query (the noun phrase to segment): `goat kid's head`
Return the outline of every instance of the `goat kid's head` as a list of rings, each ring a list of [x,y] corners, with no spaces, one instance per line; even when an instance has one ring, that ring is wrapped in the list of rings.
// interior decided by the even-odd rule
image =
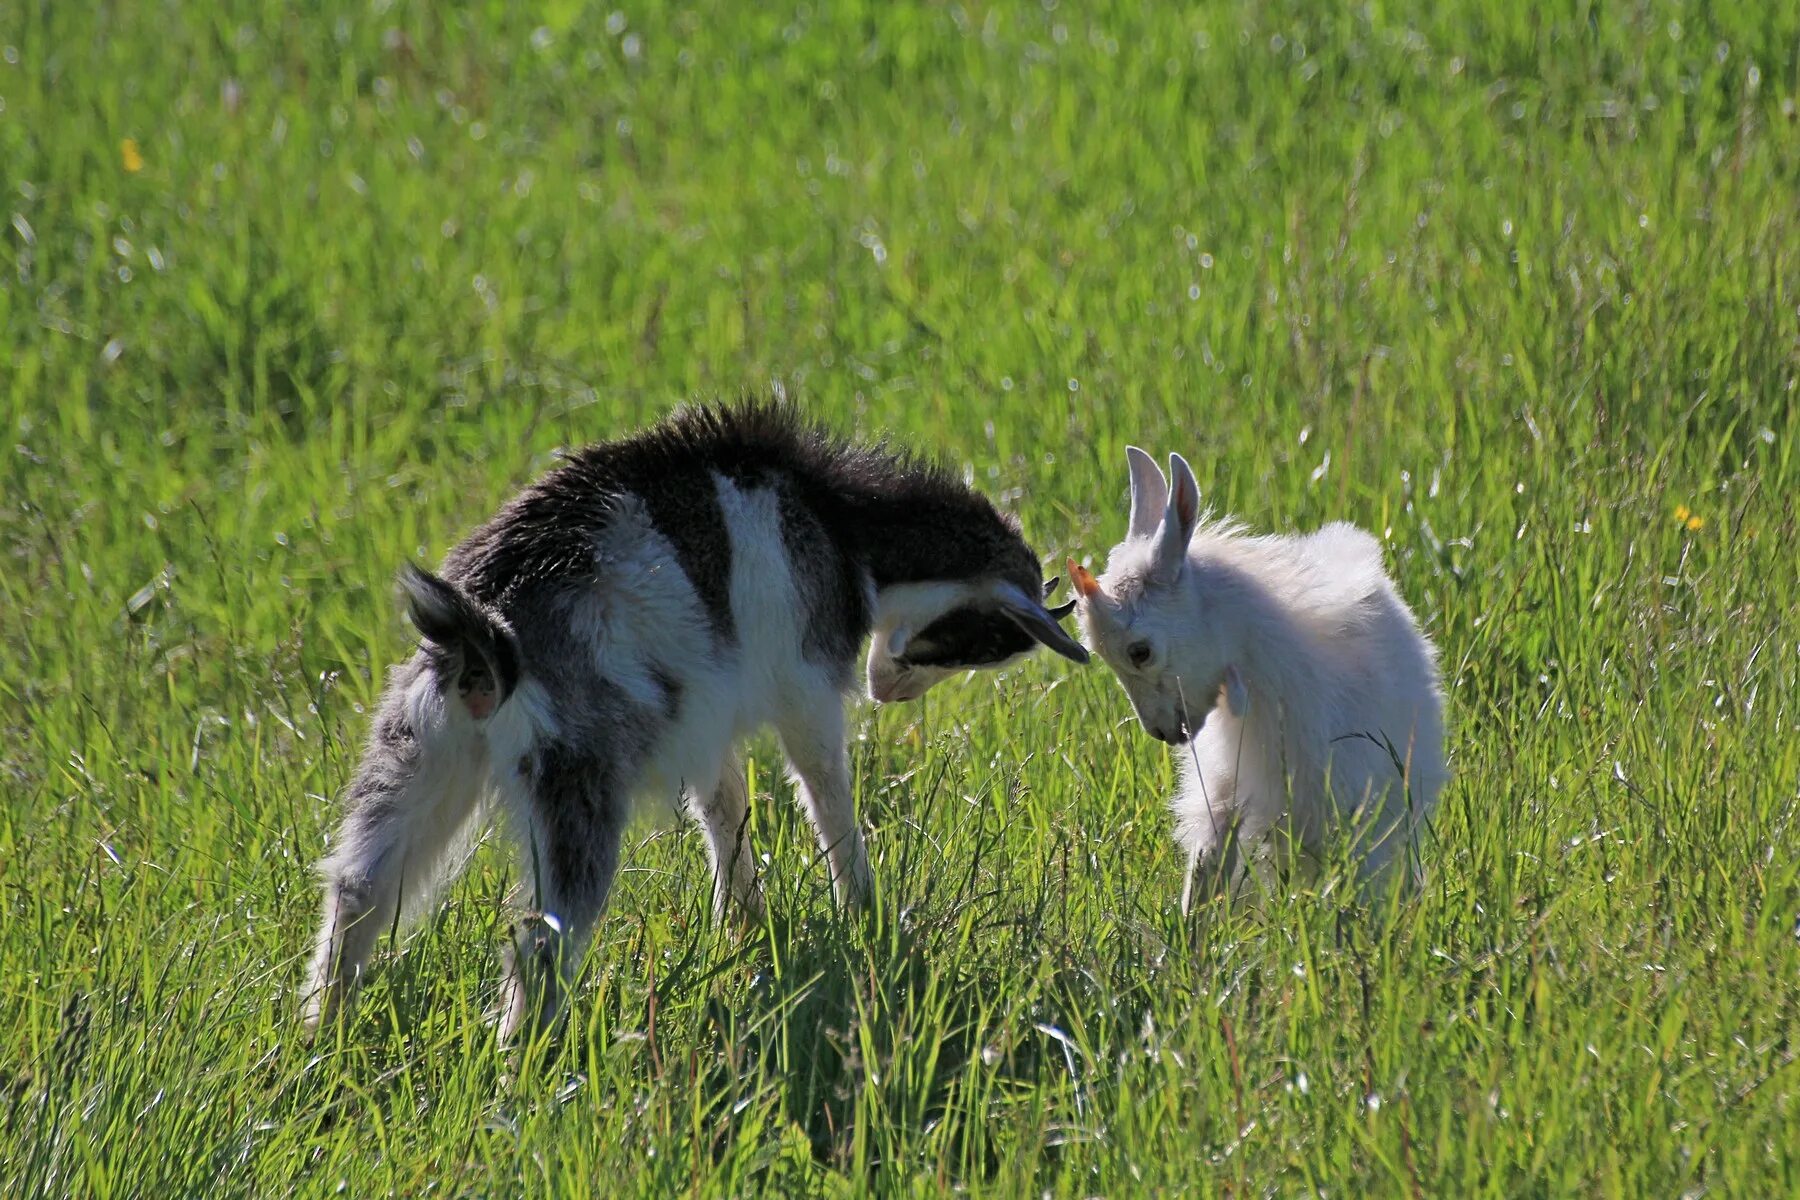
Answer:
[[[1078,612],[1088,643],[1116,672],[1146,732],[1170,745],[1185,745],[1200,730],[1223,688],[1233,714],[1242,715],[1249,698],[1232,660],[1234,636],[1202,594],[1187,549],[1201,518],[1199,489],[1191,468],[1179,454],[1170,455],[1170,476],[1167,480],[1147,452],[1129,446],[1130,512],[1126,540],[1111,551],[1105,572],[1099,579],[1071,559],[1068,564]]]
[[[1041,599],[1008,579],[978,581],[940,581],[896,585],[885,589],[879,598],[877,622],[866,663],[869,696],[879,704],[915,700],[942,680],[962,671],[998,668],[1009,664],[1041,644],[1076,663],[1086,663],[1089,653],[1057,624],[1074,609],[1073,600],[1052,610]],[[1042,585],[1042,596],[1047,599],[1060,581],[1054,578]]]

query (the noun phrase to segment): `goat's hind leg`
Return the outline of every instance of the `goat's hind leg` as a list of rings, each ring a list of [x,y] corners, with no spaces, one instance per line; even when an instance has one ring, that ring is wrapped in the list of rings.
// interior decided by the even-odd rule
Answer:
[[[347,809],[331,851],[319,867],[324,881],[324,910],[304,994],[304,1019],[313,1028],[338,1010],[359,981],[381,932],[396,927],[403,910],[421,911],[436,894],[443,879],[445,857],[465,831],[485,783],[485,762],[479,746],[445,736],[442,729],[428,730],[424,740],[398,704],[388,704],[378,718],[375,738],[359,765],[347,795]]]
[[[1358,893],[1375,908],[1385,908],[1387,903],[1417,892],[1425,882],[1421,852],[1426,823],[1412,808],[1410,798],[1397,785],[1393,790],[1362,805],[1351,815],[1352,844]]]

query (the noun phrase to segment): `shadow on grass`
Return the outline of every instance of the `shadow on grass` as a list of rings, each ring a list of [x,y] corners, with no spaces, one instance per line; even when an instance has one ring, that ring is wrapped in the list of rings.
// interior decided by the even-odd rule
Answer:
[[[1019,858],[1027,833],[1011,827],[1005,804],[931,820],[932,788],[881,839],[880,894],[871,914],[843,914],[829,901],[821,869],[773,874],[767,922],[742,934],[711,921],[706,888],[684,888],[685,904],[626,885],[576,995],[573,1028],[521,1050],[499,1053],[489,1024],[506,921],[496,899],[438,914],[401,954],[383,961],[355,1019],[318,1050],[336,1065],[289,1081],[289,1111],[327,1127],[377,1105],[449,1084],[457,1063],[485,1063],[452,1086],[480,1100],[485,1127],[501,1131],[561,1109],[586,1127],[582,1107],[630,1098],[630,1138],[685,1151],[684,1165],[730,1187],[784,1189],[795,1160],[863,1182],[936,1170],[944,1187],[995,1180],[1023,1152],[1053,1175],[1069,1145],[1104,1136],[1116,1106],[1120,1059],[1169,1034],[1152,1026],[1204,1008],[1206,1046],[1290,984],[1288,949],[1271,958],[1264,940],[1290,941],[1304,925],[1325,954],[1365,960],[1368,938],[1334,889],[1271,914],[1224,911],[1190,922],[1174,911],[1175,891],[1109,859],[1132,848],[1111,838]],[[1241,1110],[1258,1079],[1226,1085]],[[953,857],[927,831],[956,829]],[[456,981],[483,970],[479,989]],[[1355,986],[1334,964],[1334,985]]]

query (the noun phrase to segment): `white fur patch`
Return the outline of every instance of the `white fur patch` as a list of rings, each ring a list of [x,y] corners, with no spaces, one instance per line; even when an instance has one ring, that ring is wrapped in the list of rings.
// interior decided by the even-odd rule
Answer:
[[[989,591],[971,583],[960,581],[931,581],[890,586],[879,594],[874,626],[878,636],[905,627],[914,632],[924,628],[946,613],[966,604],[987,598]]]

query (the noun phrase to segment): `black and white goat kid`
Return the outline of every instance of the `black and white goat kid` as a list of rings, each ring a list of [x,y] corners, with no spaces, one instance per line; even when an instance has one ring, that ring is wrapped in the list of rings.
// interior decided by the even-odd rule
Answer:
[[[502,1034],[551,1020],[610,890],[634,800],[663,798],[686,807],[704,828],[720,911],[734,903],[752,919],[764,904],[746,832],[746,781],[732,746],[759,726],[776,727],[842,903],[862,906],[870,899],[871,871],[854,811],[843,710],[859,645],[869,636],[867,690],[879,702],[913,699],[954,671],[999,666],[1042,644],[1079,663],[1088,657],[1044,605],[1038,562],[1014,522],[943,470],[903,454],[841,442],[780,405],[689,408],[637,436],[584,449],[511,501],[450,554],[439,578],[409,566],[401,576],[423,647],[390,675],[367,749],[347,790],[345,819],[322,866],[326,905],[307,987],[306,1020],[317,1025],[360,978],[380,931],[427,908],[498,801],[521,844],[529,910],[517,926],[503,991]]]

